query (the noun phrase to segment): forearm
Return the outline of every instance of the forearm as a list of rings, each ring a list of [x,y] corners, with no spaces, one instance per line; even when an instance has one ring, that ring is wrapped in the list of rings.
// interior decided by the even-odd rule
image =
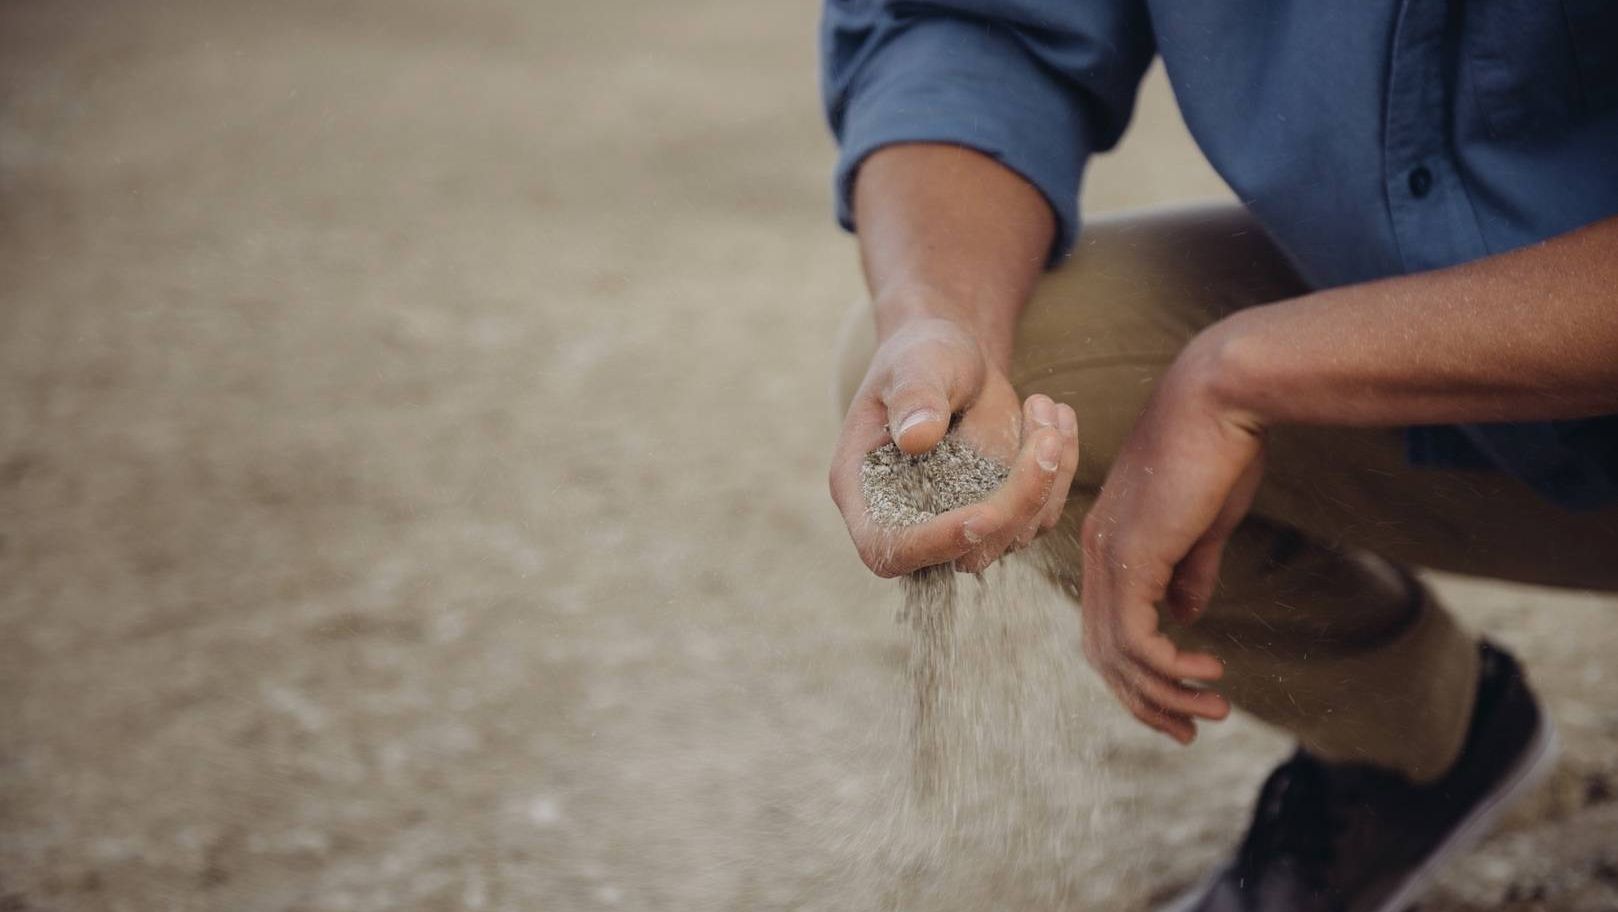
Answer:
[[[1378,426],[1558,419],[1618,413],[1618,219],[1610,219],[1537,245],[1449,269],[1334,289],[1236,314],[1210,329],[1196,346],[1188,371],[1201,372],[1223,403],[1261,425],[1283,423]]]
[[[1015,173],[982,154],[953,145],[907,144],[883,148],[863,163],[855,186],[854,207],[865,273],[875,307],[879,338],[884,338],[905,321],[918,317],[941,317],[970,325],[990,358],[1003,367],[1009,363],[1017,318],[1047,260],[1055,230],[1053,214],[1039,192]]]

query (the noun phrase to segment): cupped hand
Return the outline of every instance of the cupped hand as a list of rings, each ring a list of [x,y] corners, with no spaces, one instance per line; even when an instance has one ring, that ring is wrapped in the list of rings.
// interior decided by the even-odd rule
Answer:
[[[1185,744],[1194,739],[1197,719],[1220,720],[1229,714],[1229,702],[1206,686],[1219,679],[1224,667],[1214,655],[1182,651],[1160,630],[1159,604],[1167,608],[1179,622],[1190,624],[1203,612],[1214,589],[1224,544],[1250,507],[1262,474],[1263,433],[1255,418],[1222,407],[1194,358],[1183,357],[1161,381],[1115,460],[1082,529],[1084,646],[1086,655],[1125,707],[1143,723]]]
[[[903,324],[882,341],[845,418],[830,470],[830,489],[863,562],[879,576],[894,577],[931,565],[952,563],[960,570],[979,572],[1008,551],[1024,545],[1058,521],[1078,462],[1077,420],[1071,408],[1038,394],[1021,404],[1002,367],[992,362],[971,330],[952,320],[922,317]],[[957,433],[980,452],[1012,467],[1007,481],[986,501],[953,510],[916,525],[897,529],[880,526],[871,519],[861,489],[861,466],[866,454],[892,441],[908,454],[922,454],[936,445],[950,429],[952,415],[961,414]]]

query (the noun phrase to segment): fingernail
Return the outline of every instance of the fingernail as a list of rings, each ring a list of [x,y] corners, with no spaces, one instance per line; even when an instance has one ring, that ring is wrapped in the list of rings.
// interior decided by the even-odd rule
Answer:
[[[1042,469],[1048,472],[1054,472],[1059,466],[1061,443],[1060,439],[1046,439],[1040,443],[1036,456],[1038,463]]]
[[[910,429],[922,423],[939,419],[938,415],[934,410],[924,408],[916,410],[903,418],[893,435],[896,440],[901,437]]]
[[[983,539],[983,534],[974,525],[979,521],[975,519],[969,520],[963,525],[962,531],[963,537],[969,544],[979,544]]]
[[[1034,401],[1031,409],[1034,420],[1039,424],[1046,427],[1054,427],[1057,421],[1057,409],[1054,403],[1048,399],[1040,398]]]

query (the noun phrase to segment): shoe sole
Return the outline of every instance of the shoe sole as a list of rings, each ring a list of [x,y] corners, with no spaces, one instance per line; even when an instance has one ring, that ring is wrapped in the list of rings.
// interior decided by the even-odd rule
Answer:
[[[1496,826],[1506,810],[1544,781],[1554,767],[1560,752],[1560,739],[1554,724],[1542,710],[1539,728],[1520,761],[1503,783],[1487,796],[1423,862],[1406,877],[1386,900],[1363,912],[1402,912],[1415,902],[1417,896],[1445,864],[1473,847]],[[1211,878],[1180,897],[1159,912],[1191,912],[1212,883]]]

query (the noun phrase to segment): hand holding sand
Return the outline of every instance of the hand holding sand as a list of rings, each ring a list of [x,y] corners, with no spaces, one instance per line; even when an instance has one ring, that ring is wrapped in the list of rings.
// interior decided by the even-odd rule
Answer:
[[[1018,405],[1017,395],[1002,369],[991,362],[969,329],[945,319],[928,319],[909,322],[885,338],[846,416],[830,474],[831,491],[863,561],[878,576],[895,577],[928,566],[953,563],[959,569],[975,572],[1057,523],[1078,462],[1077,419],[1071,409],[1039,394]],[[1011,468],[1005,483],[983,502],[951,509],[911,525],[891,528],[872,521],[861,489],[861,466],[867,454],[891,443],[908,455],[927,453],[944,438],[956,414],[955,434],[968,445]]]

